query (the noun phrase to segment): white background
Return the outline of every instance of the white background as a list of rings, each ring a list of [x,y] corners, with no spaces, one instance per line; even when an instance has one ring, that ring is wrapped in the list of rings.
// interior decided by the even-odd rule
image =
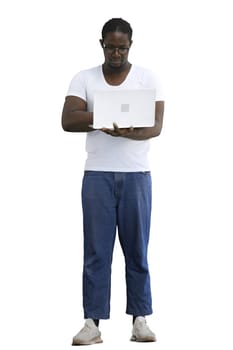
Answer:
[[[1,218],[0,266],[1,270],[0,341],[2,349],[68,349],[73,335],[83,326],[81,279],[82,269],[82,218],[80,202],[80,190],[85,158],[85,135],[64,133],[60,121],[64,99],[70,80],[77,71],[103,63],[103,56],[98,42],[103,24],[112,17],[122,17],[130,22],[134,30],[134,42],[130,55],[130,61],[153,69],[161,76],[166,92],[166,107],[163,134],[152,142],[151,152],[154,192],[154,202],[149,257],[150,261],[154,306],[154,314],[146,319],[159,338],[156,344],[136,344],[129,342],[131,330],[131,317],[125,315],[124,263],[118,241],[115,247],[112,282],[112,311],[110,320],[100,322],[104,343],[98,346],[107,349],[120,346],[165,349],[232,349],[233,302],[232,269],[233,262],[231,237],[233,232],[232,217],[233,179],[232,162],[232,83],[233,79],[232,64],[232,13],[229,1],[185,0],[124,1],[30,0],[13,1],[1,1],[0,16],[1,35],[0,110],[1,122],[0,126],[1,178],[0,186]]]

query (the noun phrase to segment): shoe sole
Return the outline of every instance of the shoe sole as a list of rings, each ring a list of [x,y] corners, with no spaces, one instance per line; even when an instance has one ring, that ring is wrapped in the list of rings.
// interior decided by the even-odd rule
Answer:
[[[102,343],[103,341],[100,337],[96,337],[98,338],[95,338],[90,341],[73,341],[72,346],[88,345],[99,344],[97,343]]]
[[[155,337],[151,337],[137,338],[136,336],[132,336],[130,339],[131,341],[140,342],[156,342],[156,338]]]

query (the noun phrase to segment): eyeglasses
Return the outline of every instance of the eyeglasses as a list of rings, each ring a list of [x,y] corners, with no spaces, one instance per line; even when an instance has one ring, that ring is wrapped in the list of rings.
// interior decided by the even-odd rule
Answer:
[[[131,47],[120,47],[120,48],[108,45],[103,44],[103,48],[107,53],[111,54],[117,50],[119,53],[120,54],[124,55],[124,54],[128,53],[128,52],[130,48]]]

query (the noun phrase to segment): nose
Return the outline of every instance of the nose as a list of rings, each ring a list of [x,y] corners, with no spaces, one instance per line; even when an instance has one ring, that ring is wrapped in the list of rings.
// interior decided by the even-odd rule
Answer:
[[[115,48],[112,53],[112,55],[117,56],[121,56],[119,52],[119,48]]]

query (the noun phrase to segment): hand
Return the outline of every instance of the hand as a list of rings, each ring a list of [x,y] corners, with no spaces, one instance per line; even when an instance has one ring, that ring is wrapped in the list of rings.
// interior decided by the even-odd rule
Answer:
[[[113,123],[113,130],[111,129],[106,128],[102,128],[101,131],[107,134],[116,137],[120,137],[118,136],[124,137],[129,136],[134,130],[134,128],[133,127],[125,128],[119,128],[116,123]]]

